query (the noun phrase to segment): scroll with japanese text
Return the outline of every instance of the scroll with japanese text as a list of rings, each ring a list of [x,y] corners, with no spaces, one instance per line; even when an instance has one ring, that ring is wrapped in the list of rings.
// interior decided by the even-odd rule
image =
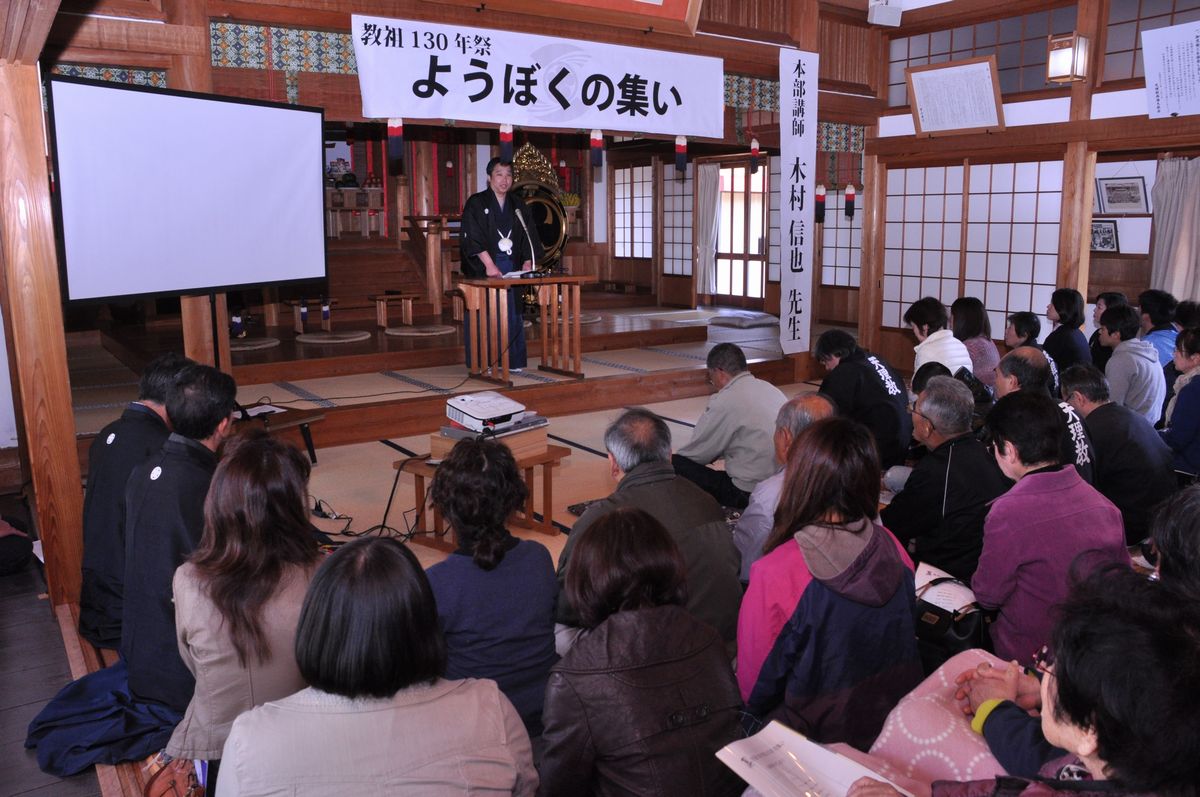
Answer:
[[[780,339],[783,352],[789,354],[809,351],[814,275],[817,266],[813,262],[814,218],[813,213],[817,134],[818,54],[790,49],[780,49],[780,56],[780,219],[780,276],[781,282]]]
[[[1141,35],[1149,118],[1162,118],[1200,114],[1200,22],[1191,22],[1159,29],[1141,31]]]
[[[352,16],[352,33],[365,118],[445,119],[512,124],[520,126],[625,131],[716,138],[724,136],[724,62],[717,58],[472,27],[356,15]]]

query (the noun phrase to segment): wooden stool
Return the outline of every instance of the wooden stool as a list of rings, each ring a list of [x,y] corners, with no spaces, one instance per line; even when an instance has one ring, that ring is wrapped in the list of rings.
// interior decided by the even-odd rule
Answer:
[[[383,329],[387,329],[389,325],[389,305],[394,302],[401,303],[402,323],[409,326],[413,325],[413,301],[422,297],[416,294],[375,294],[367,298],[375,303],[377,326]]]
[[[285,304],[293,309],[293,324],[296,334],[304,334],[305,326],[302,308],[309,306],[316,306],[321,313],[322,304],[320,300],[309,300],[283,300]],[[331,313],[329,318],[321,318],[321,329],[325,331],[332,331]],[[332,308],[338,301],[334,299],[327,299],[328,305]]]

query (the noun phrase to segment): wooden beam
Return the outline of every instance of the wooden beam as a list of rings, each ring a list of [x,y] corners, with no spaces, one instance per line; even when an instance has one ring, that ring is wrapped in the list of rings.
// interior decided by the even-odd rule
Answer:
[[[165,54],[210,58],[207,21],[203,29],[185,25],[150,22],[133,22],[72,15],[60,15],[54,22],[48,39],[50,43],[67,47]]]
[[[83,48],[69,47],[46,52],[55,63],[64,64],[90,64],[160,70],[168,70],[171,65],[171,57],[165,54],[149,53],[135,53],[118,50],[96,50]]]
[[[0,61],[28,64],[35,64],[45,44],[47,36],[59,8],[59,0],[9,0],[7,12],[0,11]]]
[[[5,101],[0,113],[0,262],[5,328],[19,414],[20,440],[29,464],[36,525],[42,541],[51,600],[56,605],[79,601],[82,555],[82,494],[79,462],[75,452],[75,426],[67,366],[64,326],[42,125],[42,94],[36,66],[0,62],[0,95]]]
[[[889,164],[931,162],[931,158],[943,163],[969,157],[975,162],[1008,161],[1053,155],[1060,158],[1068,143],[1086,140],[1090,149],[1100,151],[1155,151],[1196,146],[1196,121],[1185,117],[1153,119],[1140,115],[1107,119],[1067,121],[1059,123],[1012,127],[998,133],[979,133],[940,137],[935,142],[910,136],[867,139],[866,154],[878,156]]]

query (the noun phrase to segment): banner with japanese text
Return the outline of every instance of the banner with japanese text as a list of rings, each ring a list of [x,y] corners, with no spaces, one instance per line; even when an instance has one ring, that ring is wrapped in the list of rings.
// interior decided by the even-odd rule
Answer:
[[[717,58],[472,27],[353,15],[352,32],[365,118],[449,119],[524,126],[624,131],[717,138],[724,136],[724,62]]]
[[[818,264],[813,263],[813,243],[816,234],[813,210],[817,136],[818,54],[790,49],[780,49],[780,95],[779,106],[780,128],[780,275],[781,287],[780,340],[783,353],[792,354],[809,351],[814,275],[818,273]]]

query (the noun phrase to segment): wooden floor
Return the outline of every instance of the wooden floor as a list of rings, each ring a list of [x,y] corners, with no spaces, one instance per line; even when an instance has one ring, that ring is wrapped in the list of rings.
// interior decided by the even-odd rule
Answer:
[[[23,748],[28,724],[41,709],[71,678],[62,638],[48,600],[39,598],[46,588],[40,572],[33,564],[21,573],[0,578],[0,797],[30,796],[69,797],[101,795],[95,772],[90,769],[70,779],[61,779],[42,773],[37,766],[35,751]]]
[[[446,334],[426,337],[400,337],[384,334],[371,317],[344,317],[334,310],[333,331],[365,331],[371,334],[364,341],[327,345],[298,343],[292,326],[265,327],[253,321],[248,328],[248,337],[279,339],[279,345],[268,349],[232,353],[233,374],[239,385],[390,370],[394,371],[465,362],[461,324],[452,321],[448,315],[439,322],[454,329]],[[673,313],[664,308],[612,309],[591,311],[585,308],[585,314],[600,316],[600,322],[582,325],[582,349],[588,352],[705,341],[708,327],[702,322],[688,322],[687,311]],[[182,350],[182,334],[178,321],[152,323],[145,326],[112,326],[103,330],[106,346],[134,371],[162,352]],[[537,325],[526,330],[531,357],[540,353]],[[310,316],[309,331],[319,331],[319,320],[315,313]],[[671,319],[673,315],[684,319],[682,323]],[[433,321],[417,318],[419,324]]]

